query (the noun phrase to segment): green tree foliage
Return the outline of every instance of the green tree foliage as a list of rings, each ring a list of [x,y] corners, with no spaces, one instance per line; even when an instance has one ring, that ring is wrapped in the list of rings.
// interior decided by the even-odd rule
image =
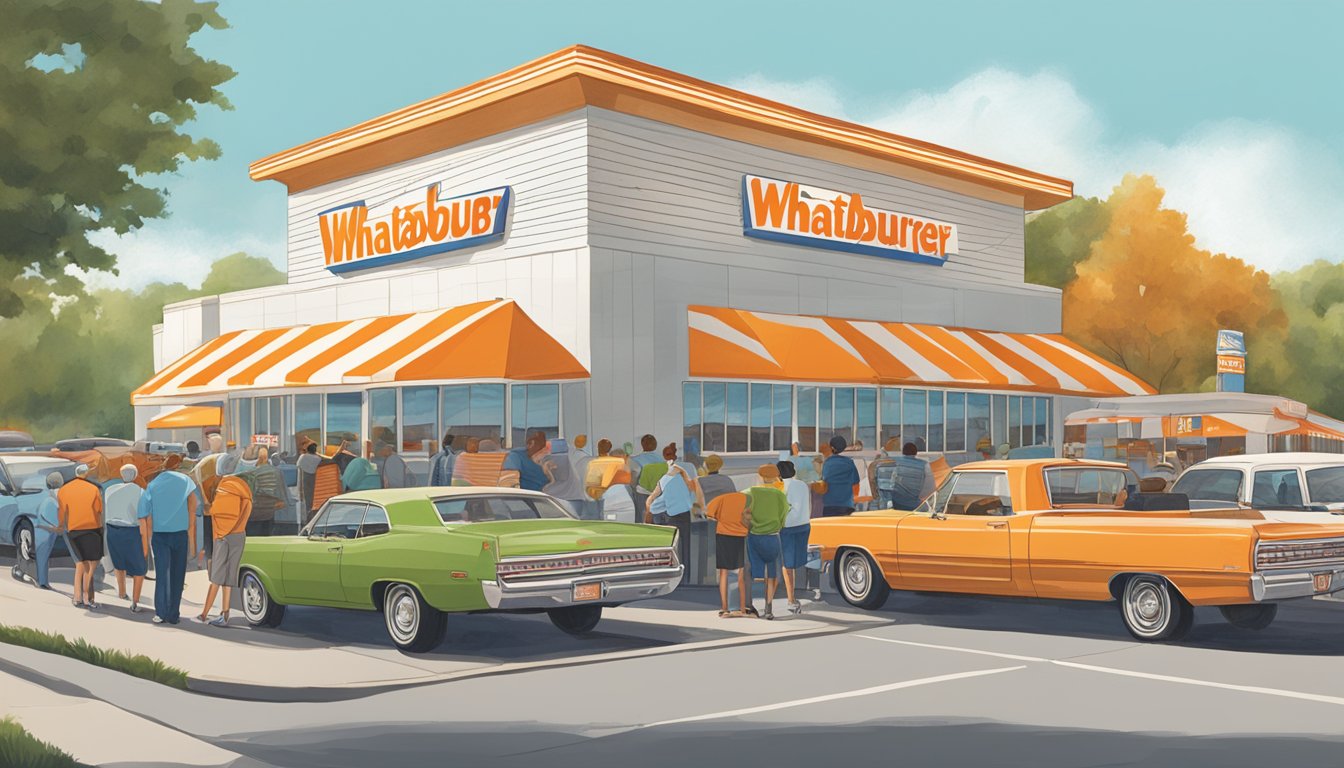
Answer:
[[[1088,258],[1092,244],[1102,236],[1110,222],[1110,207],[1098,198],[1077,197],[1031,217],[1026,228],[1025,235],[1027,259],[1025,275],[1027,282],[1062,289],[1076,278],[1076,265]]]
[[[18,318],[0,320],[0,336],[13,342],[0,346],[0,367],[11,372],[0,391],[0,427],[25,429],[41,442],[86,434],[134,437],[129,393],[153,375],[152,326],[162,321],[163,305],[195,297],[284,283],[284,274],[264,259],[237,253],[216,261],[199,291],[178,283],[154,283],[139,291],[100,289],[75,298],[35,305]]]
[[[1273,277],[1272,286],[1278,293],[1288,317],[1287,341],[1281,344],[1261,344],[1253,332],[1248,334],[1247,385],[1250,390],[1278,394],[1305,402],[1315,409],[1336,417],[1344,417],[1344,387],[1339,386],[1344,377],[1344,264],[1316,261],[1295,271],[1278,273]]]
[[[147,185],[154,175],[175,172],[183,162],[220,155],[215,142],[186,134],[180,129],[195,118],[198,104],[231,108],[218,87],[235,75],[229,67],[200,57],[187,42],[201,28],[227,28],[214,3],[191,0],[5,0],[0,22],[0,226],[0,317],[14,317],[29,309],[40,310],[50,295],[78,296],[84,287],[69,271],[115,271],[115,256],[90,241],[90,234],[102,231],[123,234],[167,213],[165,192]]]

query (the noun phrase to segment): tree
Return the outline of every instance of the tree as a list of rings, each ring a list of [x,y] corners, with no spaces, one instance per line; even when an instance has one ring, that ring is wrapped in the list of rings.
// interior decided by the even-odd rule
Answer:
[[[48,294],[77,296],[84,286],[68,269],[115,271],[115,256],[90,241],[90,235],[104,230],[122,235],[167,212],[165,191],[146,185],[151,176],[176,171],[184,161],[218,157],[220,148],[210,139],[193,137],[179,130],[195,118],[197,105],[231,106],[217,87],[235,75],[229,67],[200,57],[188,42],[202,27],[227,28],[214,3],[191,0],[6,0],[0,35],[0,179],[0,317],[15,317],[28,308],[39,308]],[[38,278],[16,282],[23,274]]]
[[[1032,216],[1025,227],[1026,264],[1025,269],[1026,282],[1062,289],[1076,277],[1076,266],[1089,256],[1092,244],[1105,232],[1110,220],[1110,211],[1106,204],[1096,198],[1077,197]]]
[[[1344,389],[1338,385],[1344,378],[1344,264],[1316,261],[1295,271],[1275,274],[1270,283],[1280,296],[1288,321],[1287,340],[1261,340],[1258,334],[1248,335],[1247,389],[1278,394],[1305,402],[1313,408],[1336,417],[1344,416]]]
[[[1110,215],[1103,235],[1092,244],[1088,258],[1075,266],[1077,275],[1063,295],[1063,329],[1067,336],[1135,374],[1163,392],[1192,392],[1208,386],[1216,368],[1215,346],[1217,329],[1242,330],[1263,345],[1283,340],[1288,321],[1266,274],[1237,259],[1197,248],[1187,228],[1186,214],[1161,207],[1164,193],[1151,176],[1127,175],[1105,203]]]

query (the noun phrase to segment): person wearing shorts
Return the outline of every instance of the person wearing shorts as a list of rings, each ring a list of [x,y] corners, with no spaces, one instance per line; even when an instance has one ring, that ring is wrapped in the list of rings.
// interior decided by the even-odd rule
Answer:
[[[93,576],[98,563],[104,553],[103,526],[103,506],[101,488],[87,477],[89,469],[87,465],[81,464],[76,467],[76,478],[62,486],[58,492],[59,516],[60,527],[66,531],[75,565],[74,594],[72,604],[78,608],[97,609],[93,594]]]
[[[719,589],[721,601],[720,618],[733,615],[728,606],[728,585],[730,574],[736,572],[741,613],[751,615],[756,611],[748,605],[749,585],[746,579],[745,568],[747,528],[744,523],[744,514],[750,499],[745,493],[734,492],[717,495],[708,505],[706,512],[708,518],[716,522],[715,543],[715,562],[718,573]]]
[[[138,471],[134,465],[128,464],[120,468],[122,483],[110,486],[105,492],[104,503],[108,549],[120,599],[127,599],[126,580],[128,574],[132,579],[131,612],[138,614],[144,579],[147,573],[148,527],[147,518],[140,514],[139,505],[142,490],[136,482]]]
[[[761,484],[750,488],[747,492],[750,498],[749,506],[751,519],[747,542],[751,573],[753,580],[763,579],[765,583],[765,606],[759,617],[769,620],[773,618],[773,600],[778,587],[779,567],[781,552],[779,534],[788,510],[788,500],[784,493],[773,485],[780,479],[777,467],[771,463],[759,468]]]
[[[781,461],[776,465],[783,483],[783,490],[788,501],[789,509],[780,532],[784,584],[789,611],[795,615],[802,612],[801,602],[797,598],[795,589],[798,569],[805,567],[807,560],[807,550],[810,533],[811,491],[807,484],[796,478],[796,469],[791,461]]]
[[[252,512],[252,490],[245,478],[238,476],[223,477],[215,489],[211,512],[214,539],[213,552],[208,568],[209,588],[200,614],[194,620],[222,628],[228,624],[232,588],[237,584],[241,559],[245,545],[247,525]],[[220,617],[209,620],[209,613],[216,597],[222,590],[222,605]]]

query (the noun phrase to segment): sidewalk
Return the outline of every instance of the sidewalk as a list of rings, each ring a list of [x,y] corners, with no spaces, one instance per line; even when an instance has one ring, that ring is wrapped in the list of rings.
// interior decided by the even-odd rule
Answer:
[[[316,701],[352,698],[394,688],[550,666],[568,665],[837,632],[874,621],[874,617],[823,603],[815,604],[801,616],[780,615],[775,621],[717,617],[717,591],[686,587],[671,596],[607,610],[595,633],[579,639],[554,629],[546,615],[450,615],[447,638],[435,652],[411,656],[397,651],[387,637],[380,613],[292,607],[278,629],[252,629],[235,606],[226,629],[191,623],[207,587],[204,571],[189,572],[181,612],[184,620],[177,626],[151,624],[152,609],[132,615],[128,602],[117,599],[114,585],[98,593],[101,606],[96,613],[72,607],[69,596],[70,568],[52,569],[53,592],[9,579],[0,579],[0,623],[62,634],[71,639],[82,638],[96,647],[140,653],[187,671],[190,690],[235,698],[281,701]],[[152,603],[153,582],[146,582],[142,607]],[[776,611],[784,611],[784,599],[777,599]]]

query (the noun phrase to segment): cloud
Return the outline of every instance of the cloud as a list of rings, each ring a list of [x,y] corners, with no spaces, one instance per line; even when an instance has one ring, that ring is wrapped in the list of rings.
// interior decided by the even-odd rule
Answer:
[[[117,255],[118,275],[101,272],[79,273],[89,288],[139,289],[152,282],[180,282],[194,288],[199,287],[214,261],[239,251],[268,259],[283,271],[287,268],[284,240],[264,238],[246,231],[227,237],[187,225],[154,222],[138,231],[122,236],[101,232],[91,235],[90,240]]]
[[[1046,70],[1029,75],[991,67],[970,76],[941,92],[914,92],[894,103],[853,110],[829,81],[814,79],[793,83],[753,75],[739,80],[734,87],[795,105],[1072,180],[1079,195],[1106,197],[1126,172],[1151,173],[1167,191],[1166,205],[1187,212],[1190,228],[1201,247],[1235,256],[1268,270],[1293,268],[1318,258],[1339,260],[1339,244],[1344,238],[1344,171],[1334,152],[1279,125],[1232,120],[1216,121],[1193,127],[1176,141],[1121,139],[1110,134],[1100,112],[1061,74]]]

